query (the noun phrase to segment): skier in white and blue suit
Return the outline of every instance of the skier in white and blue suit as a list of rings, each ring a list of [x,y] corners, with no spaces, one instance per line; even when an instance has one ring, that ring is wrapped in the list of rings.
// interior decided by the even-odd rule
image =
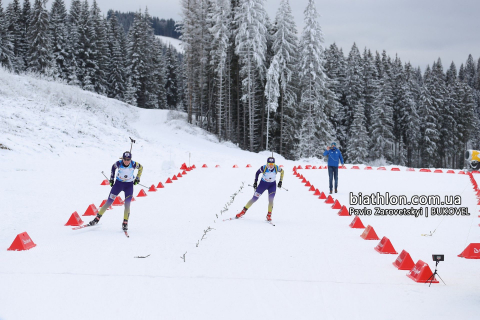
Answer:
[[[341,161],[343,167],[344,163],[344,160],[340,151],[336,148],[336,144],[334,141],[329,148],[328,146],[323,155],[328,157],[328,166],[329,180],[329,184],[330,194],[332,194],[332,190],[333,188],[332,181],[334,177],[335,179],[335,193],[337,193],[338,181],[338,171],[339,161]]]
[[[267,160],[267,165],[262,166],[256,173],[255,180],[253,187],[255,188],[255,192],[251,200],[247,203],[242,211],[236,215],[237,219],[243,216],[253,203],[257,201],[260,196],[262,195],[265,190],[268,190],[269,197],[269,201],[268,212],[266,219],[271,222],[271,218],[273,207],[273,202],[276,192],[276,177],[277,173],[281,173],[280,180],[278,183],[278,187],[281,188],[284,174],[284,170],[276,165],[274,157],[269,157]],[[257,188],[257,184],[258,176],[263,173],[262,179],[260,183]]]
[[[132,155],[129,151],[124,152],[121,160],[114,163],[111,170],[110,185],[112,188],[109,194],[109,196],[105,204],[100,209],[97,215],[88,225],[94,225],[98,223],[100,219],[113,202],[120,192],[124,191],[125,195],[124,220],[122,224],[122,229],[127,232],[128,228],[128,221],[130,213],[130,206],[133,194],[133,187],[139,183],[143,170],[143,166],[138,162],[131,160]],[[135,178],[134,173],[135,169],[139,170]],[[117,172],[115,181],[115,174]]]

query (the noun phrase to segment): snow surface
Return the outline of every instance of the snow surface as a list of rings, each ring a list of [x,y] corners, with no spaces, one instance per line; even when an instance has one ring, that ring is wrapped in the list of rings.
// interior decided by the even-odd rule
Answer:
[[[182,46],[182,41],[178,39],[173,38],[164,36],[157,35],[155,36],[158,40],[159,38],[163,43],[170,44],[180,53],[183,53],[184,51],[183,47]]]
[[[236,215],[251,197],[255,170],[265,163],[268,152],[250,153],[186,123],[185,114],[160,110],[143,110],[69,86],[0,71],[0,144],[9,149],[0,149],[0,159],[3,166],[2,203],[0,231],[0,319],[383,319],[478,319],[480,283],[477,261],[457,257],[470,242],[480,242],[477,200],[466,175],[392,171],[340,170],[339,193],[333,196],[348,207],[348,192],[368,194],[375,192],[403,195],[460,195],[471,215],[464,217],[361,217],[363,223],[372,225],[380,238],[387,235],[397,251],[407,250],[415,261],[422,259],[434,269],[431,254],[444,253],[445,257],[438,270],[445,283],[429,285],[416,283],[391,265],[398,255],[381,255],[373,249],[379,242],[360,239],[363,230],[348,228],[353,217],[342,217],[316,197],[291,173],[294,165],[310,163],[324,166],[323,161],[290,162],[275,154],[278,163],[285,166],[284,190],[278,190],[273,211],[274,227],[265,222],[268,201],[265,193],[241,220],[221,221]],[[128,239],[122,233],[123,206],[107,211],[98,226],[75,231],[64,225],[75,210],[82,215],[90,203],[98,206],[108,195],[110,187],[100,185],[103,170],[108,176],[112,164],[130,146],[129,137],[136,139],[132,157],[145,167],[141,183],[147,186],[163,182],[166,187],[132,203]],[[327,170],[304,170],[299,171],[320,190],[326,192],[328,188]],[[37,246],[27,251],[6,251],[16,236],[26,230]],[[165,184],[166,179],[178,173],[183,162],[198,167],[172,184]],[[420,236],[435,230],[433,237]],[[94,217],[81,217],[86,223]],[[142,189],[136,186],[134,196]],[[150,254],[148,258],[133,258]]]

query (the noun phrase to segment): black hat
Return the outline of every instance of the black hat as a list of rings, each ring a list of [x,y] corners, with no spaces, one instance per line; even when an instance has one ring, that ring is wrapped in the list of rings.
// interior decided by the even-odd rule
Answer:
[[[132,156],[131,152],[127,151],[123,153],[122,159],[125,160],[131,160]]]
[[[267,160],[267,163],[275,163],[275,158],[271,157],[270,156]]]

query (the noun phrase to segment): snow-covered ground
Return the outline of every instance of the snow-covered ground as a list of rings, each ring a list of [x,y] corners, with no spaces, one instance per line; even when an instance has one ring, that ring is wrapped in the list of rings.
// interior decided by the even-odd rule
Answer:
[[[163,43],[170,44],[180,53],[183,53],[184,51],[183,47],[182,46],[182,41],[178,39],[173,38],[164,36],[156,35],[155,37],[161,40]]]
[[[342,217],[306,188],[292,173],[293,166],[306,163],[286,161],[276,154],[277,163],[285,167],[284,190],[278,190],[273,215],[275,226],[264,223],[268,202],[265,193],[240,220],[222,221],[238,213],[251,197],[255,171],[265,163],[268,153],[250,153],[188,124],[183,114],[159,110],[143,110],[75,88],[0,71],[0,144],[9,149],[0,149],[0,159],[3,166],[2,203],[0,230],[0,319],[375,319],[477,319],[480,313],[478,260],[457,258],[469,242],[480,242],[477,200],[466,175],[392,171],[340,170],[339,193],[333,196],[348,207],[348,192],[368,194],[376,192],[398,195],[461,195],[462,207],[468,207],[471,216],[423,217],[361,216],[363,223],[372,225],[380,238],[387,235],[397,251],[408,250],[415,262],[420,259],[435,269],[430,254],[446,254],[438,269],[445,283],[429,285],[416,283],[391,265],[398,255],[381,255],[373,249],[379,242],[363,240],[360,236],[363,230],[348,228],[353,217]],[[123,206],[107,211],[98,226],[74,231],[64,225],[75,210],[82,215],[90,204],[98,205],[109,194],[109,187],[100,185],[103,170],[108,176],[112,164],[130,147],[129,136],[136,140],[132,150],[133,158],[145,167],[141,183],[148,186],[162,181],[166,187],[132,203],[128,239],[122,233]],[[321,191],[328,191],[327,170],[304,170],[298,170]],[[27,251],[7,251],[15,236],[26,230],[37,246]],[[198,167],[172,184],[165,184],[167,178],[179,173],[182,162]],[[81,217],[86,223],[94,217]],[[421,236],[435,230],[434,236]],[[135,187],[135,197],[142,188]]]

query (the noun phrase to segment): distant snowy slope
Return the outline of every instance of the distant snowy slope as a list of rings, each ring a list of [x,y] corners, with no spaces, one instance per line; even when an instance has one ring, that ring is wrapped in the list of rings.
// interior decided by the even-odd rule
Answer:
[[[136,131],[128,123],[138,118],[138,109],[122,102],[82,90],[80,88],[30,77],[14,75],[0,68],[0,143],[15,152],[34,154],[45,151],[56,154],[69,147],[80,148],[103,147],[107,144],[122,140],[123,136],[136,135]]]
[[[178,52],[183,53],[184,51],[181,40],[169,37],[156,35],[156,37],[162,41],[163,43],[170,44],[175,47]]]

